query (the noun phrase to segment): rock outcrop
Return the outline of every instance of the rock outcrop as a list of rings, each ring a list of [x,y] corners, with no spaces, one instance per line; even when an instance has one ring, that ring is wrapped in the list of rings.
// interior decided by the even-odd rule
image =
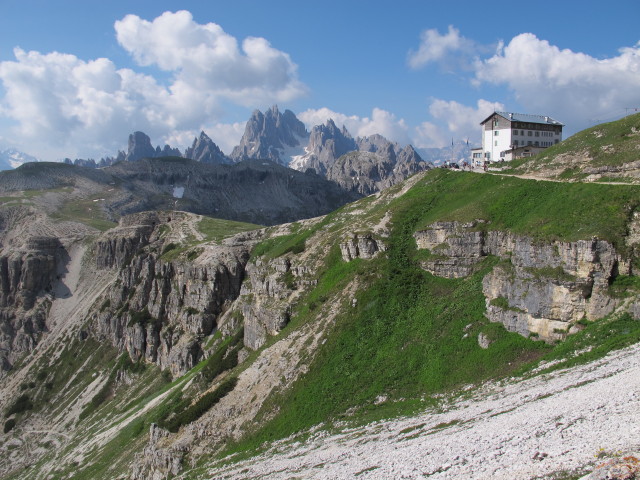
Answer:
[[[136,456],[136,462],[133,463],[133,468],[131,474],[131,480],[151,480],[169,478],[179,474],[182,470],[182,463],[186,453],[187,449],[176,446],[172,446],[168,448],[164,448],[163,441],[170,435],[168,431],[164,430],[155,424],[151,424],[149,434],[149,442],[142,452]]]
[[[305,150],[305,154],[294,158],[290,165],[293,168],[303,171],[311,168],[320,175],[326,176],[328,170],[335,162],[339,157],[358,148],[355,141],[351,136],[344,126],[340,130],[330,118],[325,124],[314,126],[310,133],[309,142]]]
[[[160,145],[153,149],[149,136],[144,133],[145,132],[136,131],[129,136],[128,143],[128,151],[124,159],[124,160],[129,162],[138,161],[144,158],[153,158],[171,156],[182,156],[179,150],[166,145],[161,150]]]
[[[343,260],[346,261],[350,261],[357,258],[370,259],[376,256],[380,252],[384,252],[387,248],[381,239],[375,238],[372,233],[353,233],[340,244],[340,248]]]
[[[259,259],[254,263],[248,264],[246,271],[247,277],[241,288],[241,295],[235,307],[239,312],[244,326],[244,345],[251,350],[255,350],[261,347],[270,335],[276,335],[288,324],[291,314],[290,310],[291,300],[305,271],[292,265],[291,260],[287,257],[282,257],[271,261],[266,261]]]
[[[394,185],[414,174],[432,168],[432,164],[423,161],[414,149],[409,145],[402,149],[398,145],[387,141],[379,148],[375,147],[381,142],[369,143],[359,139],[363,146],[375,151],[356,151],[348,153],[340,157],[327,169],[326,177],[339,185],[346,190],[354,191],[366,196]]]
[[[414,235],[419,249],[429,249],[432,258],[423,261],[423,268],[435,275],[451,278],[460,278],[470,275],[481,260],[488,255],[498,256],[501,260],[483,280],[483,292],[486,298],[488,318],[494,322],[500,322],[509,330],[528,336],[532,335],[548,341],[561,339],[581,328],[580,321],[602,318],[619,306],[620,301],[609,294],[608,286],[616,275],[630,273],[629,263],[622,258],[608,242],[596,238],[571,242],[537,242],[530,238],[500,231],[487,231],[486,226],[480,223],[437,222]]]

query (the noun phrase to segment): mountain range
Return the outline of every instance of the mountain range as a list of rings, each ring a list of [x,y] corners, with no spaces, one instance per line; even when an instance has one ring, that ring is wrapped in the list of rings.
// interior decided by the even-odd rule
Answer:
[[[358,193],[367,194],[373,193],[413,174],[449,160],[461,161],[469,156],[469,145],[461,141],[447,148],[417,149],[410,145],[404,147],[377,134],[366,137],[353,138],[344,126],[338,127],[331,118],[324,124],[314,126],[309,132],[292,111],[286,110],[281,113],[276,105],[264,112],[255,110],[246,124],[245,131],[239,144],[227,156],[203,130],[194,140],[192,145],[183,152],[169,145],[153,146],[149,137],[144,132],[134,131],[129,137],[126,151],[119,151],[115,156],[99,159],[64,159],[64,163],[91,168],[108,166],[121,161],[133,162],[143,158],[182,157],[209,164],[229,164],[245,160],[269,160],[299,171],[313,169],[316,173]],[[35,158],[14,150],[7,150],[0,153],[0,170],[11,169]],[[348,158],[338,161],[343,156],[348,154]]]

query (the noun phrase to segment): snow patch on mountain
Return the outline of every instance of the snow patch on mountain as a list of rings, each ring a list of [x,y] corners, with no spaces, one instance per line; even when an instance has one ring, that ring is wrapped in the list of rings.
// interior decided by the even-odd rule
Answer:
[[[301,170],[301,168],[294,166],[300,164],[300,159],[305,158],[311,153],[308,151],[309,137],[303,137],[294,133],[293,136],[298,144],[293,146],[285,145],[284,148],[277,148],[280,156],[281,163],[297,170]]]
[[[32,162],[39,162],[39,159],[30,155],[12,148],[0,151],[0,170],[9,170],[17,168],[25,163]]]

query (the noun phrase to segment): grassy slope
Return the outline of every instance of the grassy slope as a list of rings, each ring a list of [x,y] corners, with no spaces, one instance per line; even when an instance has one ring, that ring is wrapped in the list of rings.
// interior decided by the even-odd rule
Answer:
[[[638,149],[640,145],[640,114],[634,114],[613,122],[598,125],[580,132],[570,137],[559,144],[549,148],[534,157],[511,162],[512,173],[523,173],[531,169],[542,169],[559,155],[568,154],[574,155],[578,154],[585,156],[586,165],[595,167],[604,166],[619,166],[634,161],[640,160],[640,153]],[[568,168],[559,176],[564,179],[578,179],[585,176],[582,172],[582,168]]]
[[[356,414],[361,420],[408,412],[422,403],[416,399],[530,367],[532,361],[539,358],[557,358],[604,337],[608,338],[600,353],[638,338],[640,325],[623,319],[596,332],[596,326],[590,326],[562,350],[506,332],[500,325],[489,324],[484,316],[485,300],[481,290],[481,279],[498,259],[488,258],[477,273],[465,279],[452,280],[435,277],[419,269],[413,233],[435,221],[485,219],[488,223],[481,228],[507,230],[545,240],[575,240],[596,235],[622,247],[628,218],[640,202],[640,188],[636,187],[539,182],[485,175],[463,174],[440,170],[430,172],[406,194],[384,208],[393,211],[393,227],[386,255],[375,260],[343,262],[336,247],[329,253],[317,287],[298,307],[291,324],[305,320],[317,302],[338,293],[351,277],[368,286],[360,291],[356,308],[346,307],[336,327],[320,350],[309,372],[278,398],[271,401],[266,408],[278,405],[281,413],[262,429],[227,451],[235,451],[258,446],[264,441],[280,438],[322,422],[339,419]],[[275,242],[259,246],[256,252],[272,257],[290,250]],[[495,341],[487,351],[478,347],[477,338],[481,331]],[[306,232],[287,237],[286,245],[297,245]],[[403,401],[375,406],[375,399],[380,396]]]

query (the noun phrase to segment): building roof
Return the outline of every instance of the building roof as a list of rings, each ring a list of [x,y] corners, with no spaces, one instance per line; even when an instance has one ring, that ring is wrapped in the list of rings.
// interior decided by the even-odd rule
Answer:
[[[528,114],[515,113],[511,112],[498,112],[496,111],[489,116],[484,120],[480,123],[482,124],[486,123],[493,115],[497,114],[510,121],[524,122],[529,123],[533,123],[564,126],[562,123],[548,116]]]

